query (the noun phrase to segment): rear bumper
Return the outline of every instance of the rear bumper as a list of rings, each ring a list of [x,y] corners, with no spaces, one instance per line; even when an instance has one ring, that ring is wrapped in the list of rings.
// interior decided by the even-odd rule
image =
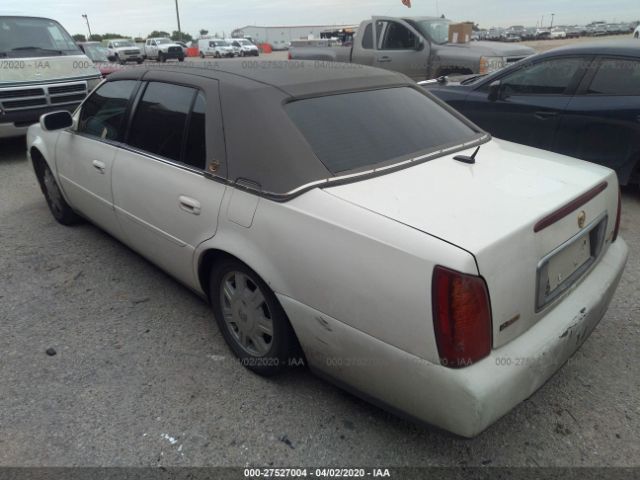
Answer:
[[[455,370],[436,365],[407,353],[335,320],[327,324],[332,336],[325,338],[321,346],[313,342],[318,333],[310,332],[309,327],[300,323],[300,318],[309,317],[308,308],[286,297],[280,299],[304,348],[310,365],[315,371],[375,403],[406,416],[431,424],[465,437],[474,437],[536,391],[562,366],[587,338],[604,315],[621,277],[628,255],[628,247],[620,237],[609,249],[587,277],[570,292],[565,298],[534,326],[503,347],[493,350],[489,357],[467,368]],[[315,315],[327,320],[326,316],[316,311]]]

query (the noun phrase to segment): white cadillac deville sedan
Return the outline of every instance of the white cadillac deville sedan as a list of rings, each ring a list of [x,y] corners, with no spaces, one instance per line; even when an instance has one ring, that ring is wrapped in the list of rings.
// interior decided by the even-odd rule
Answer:
[[[624,268],[629,250],[618,234],[620,211],[619,190],[615,173],[607,168],[503,141],[497,141],[400,74],[358,66],[326,67],[300,62],[279,69],[272,64],[233,62],[219,69],[189,68],[138,69],[111,74],[74,113],[60,112],[45,115],[28,131],[28,153],[53,216],[65,226],[86,218],[141,254],[210,301],[217,323],[232,351],[254,372],[274,374],[302,352],[313,371],[389,409],[464,436],[476,435],[540,387],[582,344],[605,313]]]

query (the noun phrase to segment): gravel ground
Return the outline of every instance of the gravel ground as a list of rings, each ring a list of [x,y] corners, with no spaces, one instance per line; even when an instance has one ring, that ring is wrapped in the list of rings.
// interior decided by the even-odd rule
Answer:
[[[342,391],[302,370],[269,380],[255,376],[234,362],[218,331],[206,303],[113,238],[89,224],[68,228],[57,224],[50,215],[25,156],[23,139],[0,144],[0,466],[152,466],[161,465],[390,466],[638,466],[640,461],[640,377],[637,366],[640,313],[640,196],[636,189],[625,191],[622,233],[633,251],[623,278],[608,313],[578,353],[544,387],[474,440],[465,440],[437,430],[403,421]]]

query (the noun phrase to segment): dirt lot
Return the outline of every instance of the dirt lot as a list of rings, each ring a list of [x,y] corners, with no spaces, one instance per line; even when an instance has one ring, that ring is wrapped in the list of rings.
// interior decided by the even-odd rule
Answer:
[[[635,188],[625,192],[622,234],[632,249],[626,272],[608,313],[578,353],[544,387],[477,438],[468,440],[401,420],[346,393],[304,371],[269,380],[251,374],[233,360],[212,319],[208,306],[164,273],[108,235],[87,223],[70,229],[57,224],[50,215],[24,153],[24,140],[0,143],[0,466],[35,466],[104,465],[113,466],[202,465],[341,466],[625,466],[640,465],[640,376],[638,372],[640,317],[640,196]],[[54,357],[46,354],[48,348],[56,349]]]

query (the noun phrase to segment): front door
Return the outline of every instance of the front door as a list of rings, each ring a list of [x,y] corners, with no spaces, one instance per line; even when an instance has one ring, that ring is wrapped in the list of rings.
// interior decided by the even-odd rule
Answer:
[[[577,57],[542,61],[533,65],[525,64],[520,69],[508,73],[500,79],[500,88],[497,97],[491,98],[488,84],[470,93],[466,100],[464,113],[470,119],[495,137],[547,150],[552,150],[561,115],[571,99],[575,86],[584,74],[587,60]]]
[[[120,232],[114,210],[112,191],[112,169],[117,150],[115,143],[121,139],[125,126],[125,121],[130,100],[138,83],[132,79],[104,83],[85,101],[79,113],[77,127],[61,132],[56,147],[56,164],[61,186],[72,206],[85,215],[93,222],[115,236],[119,236]]]
[[[402,73],[417,81],[426,80],[428,71],[429,45],[413,27],[403,20],[383,17],[373,17],[375,27],[373,31],[375,50],[373,66]]]

